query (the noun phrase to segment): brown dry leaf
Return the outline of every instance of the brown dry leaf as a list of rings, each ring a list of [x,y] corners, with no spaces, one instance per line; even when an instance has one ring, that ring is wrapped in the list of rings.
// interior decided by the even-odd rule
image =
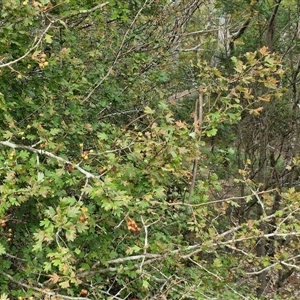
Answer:
[[[267,95],[263,97],[258,97],[258,100],[266,102],[270,102],[271,98],[271,95]]]
[[[88,123],[84,124],[83,126],[87,131],[92,132],[93,130],[92,125]]]
[[[250,112],[250,114],[259,115],[260,113],[263,109],[263,107],[259,107],[255,109],[252,109]]]
[[[226,211],[228,207],[228,203],[226,202],[222,202],[222,208],[225,212]]]
[[[57,273],[53,273],[55,274],[50,275],[50,279],[49,279],[53,284],[57,284],[55,283],[59,282],[60,278]]]
[[[258,51],[263,55],[265,55],[269,53],[268,47],[264,46]]]
[[[59,53],[59,57],[64,58],[64,57],[68,57],[70,54],[70,50],[72,49],[68,48],[62,48],[60,52]]]
[[[291,169],[293,168],[289,165],[287,165],[285,169],[289,171],[293,170]]]
[[[251,229],[252,228],[254,223],[253,220],[248,220],[247,223],[249,228]]]
[[[176,121],[175,123],[178,128],[181,129],[185,129],[186,127],[186,123],[181,121]]]

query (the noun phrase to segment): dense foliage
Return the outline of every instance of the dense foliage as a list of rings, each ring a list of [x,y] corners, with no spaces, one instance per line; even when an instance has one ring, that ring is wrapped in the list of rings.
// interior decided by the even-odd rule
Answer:
[[[299,104],[298,77],[300,69],[299,28],[299,1],[236,0],[232,1],[135,1],[51,0],[9,0],[0,2],[0,238],[0,299],[258,299],[299,299],[293,285],[299,270],[300,201],[299,182]]]

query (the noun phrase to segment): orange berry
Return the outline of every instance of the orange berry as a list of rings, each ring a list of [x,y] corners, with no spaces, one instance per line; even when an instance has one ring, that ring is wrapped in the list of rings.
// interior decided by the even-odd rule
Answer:
[[[80,292],[80,296],[83,296],[84,297],[88,295],[88,291],[84,289],[83,288]]]

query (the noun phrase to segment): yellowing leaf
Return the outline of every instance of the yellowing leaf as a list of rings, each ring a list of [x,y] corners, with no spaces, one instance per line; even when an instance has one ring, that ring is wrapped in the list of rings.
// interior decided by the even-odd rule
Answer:
[[[51,35],[47,34],[46,33],[45,38],[46,43],[51,44],[53,42],[52,37]]]
[[[9,299],[7,295],[7,294],[4,293],[0,295],[0,300],[9,300]]]
[[[266,95],[262,97],[258,96],[258,100],[266,102],[269,102],[271,100],[271,96],[270,95]]]
[[[66,57],[70,55],[70,48],[65,48],[61,49],[61,51],[59,52],[59,56],[62,57]]]
[[[59,285],[64,289],[69,287],[70,285],[69,286],[69,281],[67,280],[68,281],[61,282]]]
[[[148,289],[149,287],[149,282],[144,280],[143,279],[142,285],[144,289]]]
[[[220,267],[222,266],[222,262],[219,258],[215,258],[217,259],[214,259],[214,263],[213,263],[215,267],[219,268]]]
[[[66,24],[63,20],[59,20],[60,25],[61,23],[67,30],[67,25]]]
[[[153,110],[148,106],[147,105],[144,109],[144,112],[147,114],[154,114],[155,111]]]

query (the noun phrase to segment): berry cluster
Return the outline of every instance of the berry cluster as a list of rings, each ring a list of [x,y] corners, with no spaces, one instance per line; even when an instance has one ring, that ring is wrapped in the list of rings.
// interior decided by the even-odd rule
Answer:
[[[127,221],[127,227],[129,231],[138,232],[142,231],[141,230],[141,229],[136,223],[134,220],[131,220]]]
[[[80,292],[80,296],[83,297],[87,297],[88,295],[88,291],[84,289],[83,288]]]
[[[1,227],[5,227],[6,225],[6,220],[2,219],[0,221],[0,225]]]
[[[39,52],[41,51],[37,51],[32,54],[32,59],[36,61],[39,65],[40,68],[42,69],[49,65],[49,63],[45,60],[47,59],[47,55],[44,53]]]
[[[81,210],[81,214],[79,218],[79,222],[85,225],[88,225],[88,222],[89,218],[88,213],[87,215],[88,209],[86,207],[82,207]]]

